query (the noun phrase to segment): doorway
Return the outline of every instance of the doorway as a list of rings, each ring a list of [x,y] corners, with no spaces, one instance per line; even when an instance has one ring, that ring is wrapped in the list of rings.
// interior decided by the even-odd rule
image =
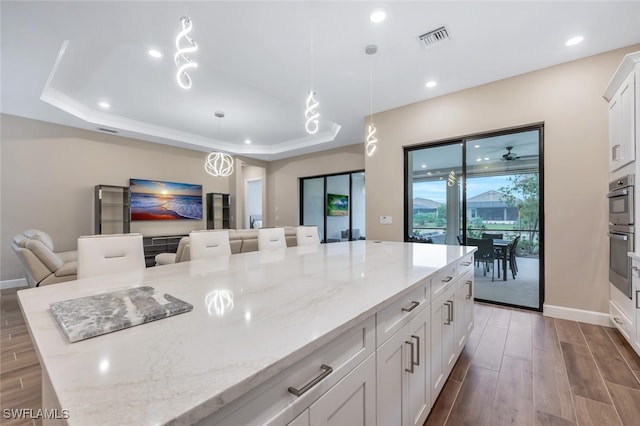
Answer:
[[[317,225],[321,242],[326,243],[359,240],[365,239],[366,221],[365,216],[365,172],[357,171],[326,175],[300,178],[300,225]]]
[[[262,211],[263,201],[262,197],[263,191],[262,179],[246,180],[245,199],[245,222],[248,226],[247,227],[252,229],[257,228],[261,228],[263,223],[262,220]]]
[[[469,136],[433,144],[405,148],[405,241],[438,244],[460,244],[477,246],[474,285],[475,300],[541,311],[544,298],[543,177],[543,124],[529,126]]]

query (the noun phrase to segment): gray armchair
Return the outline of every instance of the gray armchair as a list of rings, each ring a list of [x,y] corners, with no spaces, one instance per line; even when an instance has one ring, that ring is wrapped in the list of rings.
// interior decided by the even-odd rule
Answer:
[[[28,283],[32,287],[68,281],[77,279],[77,251],[73,251],[55,252],[53,242],[50,236],[44,232],[39,230],[31,229],[14,237],[12,243],[12,248],[22,263],[26,270]]]

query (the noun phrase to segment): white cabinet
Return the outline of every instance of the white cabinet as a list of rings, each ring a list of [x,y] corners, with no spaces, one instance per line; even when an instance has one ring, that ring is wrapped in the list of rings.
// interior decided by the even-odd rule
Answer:
[[[631,328],[632,338],[630,342],[636,353],[640,354],[640,327],[637,326],[640,324],[640,262],[634,259],[632,265],[632,289],[633,307],[635,308],[634,317],[634,327]]]
[[[609,103],[609,168],[612,172],[634,161],[636,153],[636,142],[640,140],[638,136],[640,131],[637,127],[640,121],[638,118],[640,114],[640,95],[636,86],[640,73],[640,51],[625,56],[624,60],[618,68],[605,92],[604,97]]]
[[[456,358],[455,330],[454,315],[456,301],[455,299],[456,289],[453,282],[447,289],[442,292],[441,296],[434,300],[431,307],[431,391],[433,402],[443,387],[447,377],[455,362]]]
[[[473,314],[474,304],[473,295],[474,277],[473,270],[471,269],[465,272],[463,276],[459,278],[457,286],[455,300],[454,324],[456,337],[456,352],[459,354],[464,347],[474,327]]]
[[[635,160],[635,138],[634,115],[635,74],[631,72],[610,101],[609,104],[609,141],[610,155],[609,159],[610,171],[614,171]]]
[[[375,424],[376,408],[375,394],[376,386],[375,355],[371,355],[363,362],[308,408],[310,424],[316,426],[339,426],[346,425],[363,426]]]
[[[370,425],[374,424],[375,414],[375,399],[374,395],[376,387],[375,356],[373,354],[348,374],[307,409],[286,426],[315,426]]]
[[[376,370],[379,385],[377,389],[377,424],[405,426],[412,425],[422,425],[425,421],[431,407],[429,354],[430,350],[430,307],[426,307],[414,316],[408,324],[403,327],[381,346],[377,350],[377,357]]]

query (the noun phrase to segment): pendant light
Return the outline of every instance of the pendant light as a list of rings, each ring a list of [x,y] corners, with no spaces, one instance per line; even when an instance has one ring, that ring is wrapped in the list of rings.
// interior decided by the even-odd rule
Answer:
[[[313,88],[314,83],[313,68],[314,50],[313,27],[313,4],[311,1],[310,16],[310,59],[311,57],[310,66],[310,89],[307,95],[305,114],[305,129],[308,134],[312,135],[318,132],[319,128],[319,114],[316,109],[318,108],[319,104],[315,97],[316,94]]]
[[[225,153],[213,151],[214,152],[209,153],[205,161],[204,169],[207,173],[215,177],[223,177],[230,176],[233,172],[233,157],[230,155]],[[220,137],[220,133],[221,119],[225,116],[224,112],[218,111],[213,114],[219,119],[218,124],[218,137]]]
[[[373,121],[372,102],[373,104],[373,93],[372,89],[373,83],[373,79],[372,66],[373,60],[371,57],[370,66],[370,117],[365,144],[365,150],[368,156],[372,156],[376,149],[377,144],[378,140],[375,135],[377,130]],[[376,55],[377,51],[377,46],[372,44],[373,45],[368,45],[365,49],[365,53],[370,56]]]
[[[183,16],[180,20],[182,29],[179,32],[175,39],[176,51],[174,57],[174,61],[178,69],[176,75],[177,84],[184,89],[190,89],[192,85],[192,82],[187,70],[194,68],[197,68],[198,64],[191,59],[187,54],[197,51],[198,47],[197,43],[193,40],[189,34],[192,30],[193,24],[188,16]],[[186,42],[184,47],[182,42],[183,38]]]

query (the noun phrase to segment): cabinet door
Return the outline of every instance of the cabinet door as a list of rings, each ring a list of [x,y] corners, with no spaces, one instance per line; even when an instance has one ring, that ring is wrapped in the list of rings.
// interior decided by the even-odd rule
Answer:
[[[403,380],[409,354],[410,348],[406,343],[406,330],[402,328],[378,348],[376,355],[376,366],[378,383],[381,385],[377,387],[376,397],[377,401],[377,425],[403,425],[403,419],[407,418],[406,408],[402,402],[406,397],[407,392],[406,385],[406,380]]]
[[[623,84],[620,90],[620,127],[621,161],[619,166],[627,164],[635,160],[635,73],[632,72]]]
[[[287,426],[310,426],[309,415],[309,410],[307,409],[297,417],[294,420],[287,424]]]
[[[375,395],[376,385],[376,369],[375,354],[372,354],[314,403],[309,408],[310,423],[315,426],[371,425],[375,424],[376,410],[376,399]]]
[[[454,298],[456,288],[452,287],[444,294],[432,303],[431,322],[431,392],[432,401],[436,398],[444,385],[447,376],[451,370],[456,359],[455,346],[455,335],[454,316],[455,302]]]
[[[633,337],[632,336],[634,350],[640,355],[640,264],[635,261],[634,260],[632,268],[632,289],[633,293],[632,295],[635,311],[635,318],[631,319],[636,321],[631,330],[635,329],[635,333]]]
[[[609,103],[609,135],[610,157],[610,171],[614,171],[627,164],[635,160],[635,73],[632,72],[625,80]]]
[[[454,321],[456,333],[456,352],[460,354],[473,328],[473,312],[474,308],[473,303],[473,288],[474,280],[473,271],[470,271],[460,278],[457,285]]]
[[[621,156],[621,143],[620,139],[621,127],[621,113],[620,100],[618,94],[611,99],[609,106],[609,170],[612,171],[617,170],[619,167]]]
[[[413,318],[406,328],[407,332],[406,341],[413,342],[414,346],[407,349],[415,351],[408,358],[408,368],[411,372],[404,371],[407,379],[407,389],[406,402],[408,414],[407,424],[411,426],[419,425],[423,425],[428,415],[431,405],[431,395],[430,368],[428,355],[430,352],[430,334],[431,326],[430,310],[429,306]],[[382,423],[378,422],[378,424],[392,424],[390,423]]]

